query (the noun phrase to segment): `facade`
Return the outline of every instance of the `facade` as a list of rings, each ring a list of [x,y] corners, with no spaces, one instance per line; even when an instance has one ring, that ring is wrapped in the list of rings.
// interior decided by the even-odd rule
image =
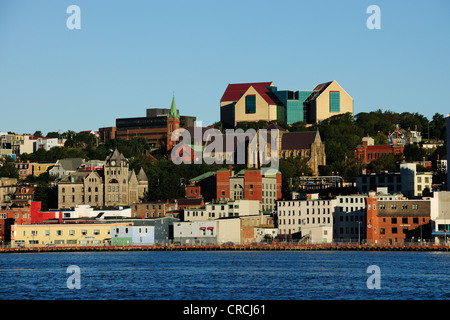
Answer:
[[[33,165],[33,174],[35,177],[39,177],[42,173],[48,172],[55,164],[56,163],[37,163]]]
[[[15,165],[18,170],[19,174],[19,178],[22,180],[25,180],[29,175],[33,175],[33,169],[36,164],[37,166],[37,163],[33,163],[27,162],[28,163],[19,162],[21,163],[16,163]]]
[[[313,90],[301,91],[278,90],[276,86],[271,82],[241,83],[228,85],[220,101],[220,110],[221,122],[230,127],[235,127],[239,122],[276,121],[281,121],[289,125],[301,121],[307,123],[318,123],[332,116],[339,114],[349,113],[353,114],[353,100],[341,86],[335,81],[331,81],[316,86]]]
[[[135,203],[131,206],[131,214],[133,218],[158,218],[165,217],[168,215],[172,215],[174,211],[178,211],[178,206],[177,202],[161,201],[155,201],[151,202]]]
[[[333,229],[333,237],[334,241],[357,242],[359,243],[366,238],[366,202],[367,194],[355,194],[344,196],[340,195],[336,197],[336,204]]]
[[[366,166],[373,161],[382,157],[382,156],[391,154],[395,156],[395,155],[402,154],[404,150],[404,145],[399,144],[393,145],[374,145],[374,138],[366,137],[362,139],[362,144],[357,146],[357,148],[355,151],[355,155],[358,161],[359,162]]]
[[[115,246],[146,245],[155,245],[155,226],[120,226],[118,227],[111,227],[111,245]]]
[[[300,239],[306,236],[314,243],[332,242],[333,238],[333,221],[335,208],[338,200],[330,198],[319,198],[318,194],[309,194],[306,199],[300,199],[277,201],[278,229],[278,237],[281,239],[289,239],[293,238]]]
[[[416,172],[417,163],[402,163],[400,166],[400,173],[379,173],[360,176],[356,177],[356,186],[360,192],[366,193],[379,187],[387,187],[389,193],[401,193],[408,197],[420,197],[424,195],[424,191],[431,191],[432,187],[432,172]]]
[[[436,244],[441,244],[446,245],[449,243],[450,229],[450,191],[435,191],[432,198],[430,199],[431,203],[431,209],[432,231],[432,238]]]
[[[410,241],[419,242],[425,240],[431,239],[431,228],[430,224],[431,212],[430,200],[410,200],[406,199],[392,200],[380,200],[374,192],[370,192],[367,198],[367,242],[370,244],[396,244]]]
[[[17,179],[15,178],[11,178],[1,177],[0,180],[0,208],[9,203],[11,203],[11,201],[16,190],[17,186]]]
[[[304,105],[306,115],[305,116],[307,123],[319,123],[328,118],[340,114],[349,113],[353,115],[353,99],[335,80],[325,83],[319,84],[313,89],[313,93],[305,100]]]
[[[201,221],[175,222],[174,225],[174,243],[184,245],[213,245],[217,244],[217,220],[210,220],[208,221],[205,220]]]
[[[11,202],[15,205],[21,207],[30,206],[34,198],[35,188],[31,186],[19,186],[21,187],[17,187],[13,195],[13,198]]]
[[[212,203],[207,203],[204,208],[192,209],[184,209],[184,221],[212,220],[220,218],[233,217],[252,216],[259,215],[260,208],[260,204],[258,200],[234,200],[216,201]]]
[[[134,171],[129,172],[129,166],[128,161],[117,149],[108,155],[104,165],[103,170],[91,171],[81,170],[62,178],[58,183],[58,208],[71,208],[81,204],[87,204],[93,207],[104,206],[123,206],[140,202],[144,196],[148,189],[148,179],[142,168],[137,175]]]
[[[34,204],[34,205],[26,207],[15,207],[5,210],[0,210],[0,242],[2,243],[11,241],[11,226],[17,224],[19,225],[31,223],[32,211],[36,211],[40,208],[38,204]]]
[[[52,224],[48,223],[42,224],[28,224],[20,225],[16,224],[11,226],[11,245],[15,247],[28,246],[64,245],[97,246],[109,245],[111,240],[111,227],[131,226],[131,223],[120,223],[118,222],[113,224],[107,223],[64,223]]]

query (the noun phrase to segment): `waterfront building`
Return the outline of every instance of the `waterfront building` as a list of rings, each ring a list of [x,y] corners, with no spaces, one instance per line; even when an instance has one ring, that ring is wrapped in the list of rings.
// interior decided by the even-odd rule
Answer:
[[[34,246],[65,245],[73,245],[86,246],[91,245],[96,246],[105,245],[109,245],[111,240],[111,227],[131,226],[132,222],[102,223],[96,222],[94,223],[56,223],[13,225],[11,227],[11,244],[13,247]]]
[[[111,245],[116,246],[124,246],[147,245],[155,245],[155,226],[119,226],[117,227],[111,227]]]
[[[0,210],[0,242],[2,243],[11,241],[11,226],[16,224],[18,225],[31,223],[32,212],[40,209],[40,203],[34,203],[27,207],[14,207],[3,210]]]
[[[350,195],[342,195],[336,196],[336,207],[334,213],[333,238],[335,242],[357,242],[359,243],[366,238],[366,202],[367,194],[354,194]]]
[[[278,235],[278,239],[299,239],[308,237],[310,242],[317,243],[329,243],[333,241],[333,222],[335,208],[337,204],[337,200],[329,197],[319,198],[319,194],[309,194],[305,199],[298,199],[277,201]]]
[[[175,222],[173,226],[174,240],[174,244],[189,245],[213,245],[217,244],[217,220],[203,220],[200,221]]]
[[[375,192],[371,191],[366,199],[367,209],[367,242],[370,244],[396,244],[408,241],[416,241],[429,240],[431,237],[431,227],[430,223],[431,217],[431,208],[429,199],[405,199],[381,200]]]
[[[430,198],[431,204],[431,220],[432,236],[435,243],[441,245],[445,245],[449,243],[450,229],[450,191],[435,191],[432,198]]]

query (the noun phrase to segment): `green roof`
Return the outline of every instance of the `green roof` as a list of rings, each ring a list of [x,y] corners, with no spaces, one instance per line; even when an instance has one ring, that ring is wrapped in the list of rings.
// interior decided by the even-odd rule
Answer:
[[[199,181],[209,177],[212,176],[216,175],[216,172],[214,171],[209,171],[211,172],[207,172],[194,178],[190,179],[190,181]]]
[[[179,118],[179,114],[176,108],[176,106],[174,96],[173,97],[173,98],[169,114],[168,115],[169,118]]]

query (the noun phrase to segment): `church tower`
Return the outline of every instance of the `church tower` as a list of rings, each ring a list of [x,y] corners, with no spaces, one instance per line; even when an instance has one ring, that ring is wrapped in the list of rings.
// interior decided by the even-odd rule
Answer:
[[[129,192],[128,187],[129,166],[126,158],[116,148],[106,159],[104,167],[104,200],[105,206],[127,205],[129,201],[128,196]]]
[[[176,142],[171,140],[172,134],[173,132],[179,128],[180,128],[180,116],[178,111],[177,110],[174,95],[173,97],[171,106],[170,111],[167,117],[167,151],[170,151],[176,144]]]

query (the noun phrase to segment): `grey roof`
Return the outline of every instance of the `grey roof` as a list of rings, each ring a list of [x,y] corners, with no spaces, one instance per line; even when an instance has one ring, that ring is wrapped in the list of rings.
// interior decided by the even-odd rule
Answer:
[[[315,140],[317,133],[316,131],[307,131],[303,132],[292,132],[284,133],[282,137],[281,146],[281,150],[296,150],[309,149],[311,145]]]

